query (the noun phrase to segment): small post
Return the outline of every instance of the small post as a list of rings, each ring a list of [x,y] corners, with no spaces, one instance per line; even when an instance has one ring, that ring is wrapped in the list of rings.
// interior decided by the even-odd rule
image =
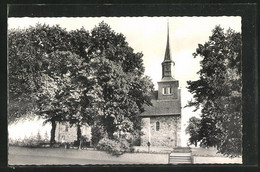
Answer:
[[[150,153],[150,146],[151,144],[148,140],[147,146],[148,144],[148,153]]]
[[[150,121],[149,119],[149,123],[148,134],[148,144],[147,142],[148,148],[148,153],[150,153],[151,137],[150,125]]]

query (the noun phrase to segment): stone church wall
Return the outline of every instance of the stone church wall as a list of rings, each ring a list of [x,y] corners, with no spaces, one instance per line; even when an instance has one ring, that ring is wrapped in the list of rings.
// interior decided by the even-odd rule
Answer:
[[[150,121],[150,117],[145,117],[147,118],[142,118],[142,130],[141,130],[143,134],[141,137],[141,145],[143,146],[147,146],[147,144],[149,140],[149,133]]]
[[[55,139],[57,142],[61,142],[62,136],[65,136],[65,141],[68,142],[75,142],[73,141],[77,140],[77,128],[75,126],[69,127],[69,125],[60,123],[57,123],[55,134]],[[87,126],[83,126],[81,127],[82,135],[85,135],[88,139],[89,141],[91,138],[91,128]]]
[[[141,137],[141,145],[143,146],[147,146],[147,143],[149,139],[149,126],[150,128],[150,140],[151,146],[167,146],[172,147],[181,146],[180,133],[181,135],[181,120],[180,115],[176,116],[166,116],[150,117],[144,118],[142,119],[143,123],[143,128],[142,131],[146,134]],[[156,122],[160,122],[160,126],[159,131],[156,131]],[[177,135],[177,140],[176,138]]]

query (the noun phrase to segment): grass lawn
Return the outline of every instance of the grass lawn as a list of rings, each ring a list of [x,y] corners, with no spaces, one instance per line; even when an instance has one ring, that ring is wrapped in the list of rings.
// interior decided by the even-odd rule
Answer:
[[[219,153],[217,153],[217,149],[215,148],[209,148],[207,149],[198,147],[196,148],[192,148],[192,154],[194,157],[194,164],[242,164],[242,157],[230,158],[223,155]]]
[[[14,146],[9,146],[8,155],[8,164],[11,165],[60,165],[77,164],[81,165],[96,164],[168,164],[168,154],[164,154],[140,153],[126,153],[118,157],[110,155],[105,152],[101,151],[89,150],[81,150],[58,148],[30,148]]]
[[[207,149],[199,147],[192,147],[192,155],[197,156],[201,156],[205,157],[203,156],[216,157],[225,157],[225,156],[219,153],[217,153],[217,149],[215,148],[209,148]]]
[[[112,156],[102,151],[97,151],[89,149],[87,150],[81,150],[58,148],[29,148],[13,146],[9,146],[8,154],[8,164],[11,165],[53,165],[60,165],[77,164],[81,165],[94,164],[168,164],[168,156],[173,148],[165,147],[151,147],[150,153],[146,153],[149,149],[146,147],[136,147],[136,153],[126,153],[118,157]],[[194,164],[230,164],[242,164],[242,158],[235,158],[231,159],[220,154],[216,154],[217,150],[213,148],[206,149],[202,148],[192,148],[192,152],[194,159]]]

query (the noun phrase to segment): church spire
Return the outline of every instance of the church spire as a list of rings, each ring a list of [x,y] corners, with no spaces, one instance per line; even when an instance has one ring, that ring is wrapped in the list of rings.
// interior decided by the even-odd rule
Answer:
[[[165,80],[169,81],[170,80],[174,80],[174,68],[175,64],[173,60],[172,60],[170,47],[169,32],[169,23],[167,19],[167,40],[165,54],[164,61],[162,63],[162,80],[164,80],[165,82]]]
[[[172,61],[171,52],[170,46],[169,35],[169,22],[167,18],[167,41],[165,53],[164,62],[167,61]]]

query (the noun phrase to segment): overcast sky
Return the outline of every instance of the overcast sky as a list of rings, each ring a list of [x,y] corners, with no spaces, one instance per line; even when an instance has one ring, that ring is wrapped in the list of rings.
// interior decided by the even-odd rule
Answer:
[[[197,72],[198,72],[200,68],[199,61],[202,59],[198,58],[194,59],[192,55],[196,50],[199,43],[203,44],[208,40],[212,30],[217,25],[219,25],[225,29],[231,28],[236,31],[241,32],[241,17],[90,17],[86,18],[8,18],[8,28],[25,28],[29,26],[33,26],[37,23],[43,23],[51,25],[59,24],[62,27],[71,30],[79,29],[83,27],[87,30],[91,30],[102,21],[103,21],[110,25],[115,32],[119,32],[125,35],[128,43],[136,52],[141,52],[145,55],[143,57],[145,69],[145,74],[150,76],[152,79],[156,90],[157,88],[157,83],[162,77],[161,63],[163,60],[166,46],[167,30],[167,18],[169,21],[170,43],[173,60],[175,63],[175,77],[180,83],[180,87],[182,90],[182,106],[184,107],[192,97],[186,88],[186,81],[191,80],[197,80],[198,78]],[[191,116],[197,114],[192,112],[193,108],[184,108],[182,111],[182,118],[184,124]]]

